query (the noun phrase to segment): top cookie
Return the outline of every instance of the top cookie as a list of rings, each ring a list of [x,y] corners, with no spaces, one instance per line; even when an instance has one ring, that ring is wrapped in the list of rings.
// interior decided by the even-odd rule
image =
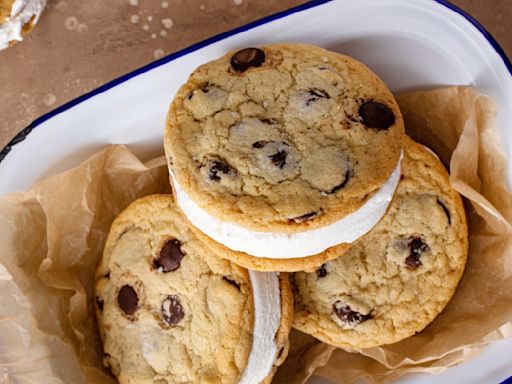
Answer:
[[[292,233],[320,227],[339,220],[360,207],[372,193],[386,181],[397,164],[401,152],[404,129],[400,111],[392,95],[383,82],[365,66],[349,57],[308,45],[282,44],[233,52],[199,67],[177,93],[169,111],[164,141],[170,168],[181,187],[200,207],[218,218],[253,230]]]

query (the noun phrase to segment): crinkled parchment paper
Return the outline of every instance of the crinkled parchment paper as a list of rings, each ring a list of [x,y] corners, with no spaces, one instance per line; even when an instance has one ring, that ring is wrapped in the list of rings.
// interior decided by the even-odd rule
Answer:
[[[37,183],[28,192],[0,197],[0,383],[44,384],[115,383],[114,379],[102,367],[101,345],[96,326],[92,295],[95,269],[113,218],[132,201],[144,195],[169,191],[167,171],[163,157],[144,165],[124,146],[111,146],[94,155],[80,166]]]
[[[496,107],[492,100],[466,87],[454,87],[437,90],[412,92],[397,96],[405,121],[407,132],[412,138],[428,146],[435,151],[450,170],[450,182],[466,198],[470,237],[469,256],[464,275],[455,295],[444,311],[423,332],[395,344],[377,348],[365,349],[352,353],[322,343],[309,336],[295,332],[292,338],[293,346],[288,360],[276,376],[275,383],[302,383],[313,373],[337,383],[367,382],[372,383],[390,382],[408,373],[426,372],[441,373],[447,368],[468,360],[481,352],[486,343],[512,336],[512,195],[506,186],[507,159],[501,145],[495,123]]]
[[[125,146],[109,146],[77,167],[37,183],[27,192],[0,197],[0,382],[29,384],[114,383],[114,379],[101,366],[102,353],[93,310],[92,286],[94,271],[111,223],[116,214],[138,197],[153,193],[169,192],[167,169],[163,157],[143,164]],[[446,309],[425,331],[397,344],[350,353],[327,345],[299,332],[293,332],[290,356],[275,378],[276,383],[303,383],[313,373],[340,383],[348,383],[364,378],[371,382],[390,381],[410,372],[438,372],[468,359],[481,351],[485,343],[512,335],[512,196],[506,188],[506,160],[496,132],[494,118],[496,111],[492,101],[468,88],[447,88],[439,90],[410,93],[398,97],[410,136],[434,149],[450,167],[453,186],[466,197],[470,226],[470,255],[465,274],[455,296]]]

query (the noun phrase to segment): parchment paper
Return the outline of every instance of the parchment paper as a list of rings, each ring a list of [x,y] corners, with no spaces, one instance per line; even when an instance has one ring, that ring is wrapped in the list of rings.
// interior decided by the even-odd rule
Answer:
[[[49,384],[116,383],[101,365],[102,353],[95,320],[92,295],[94,272],[111,224],[116,214],[137,198],[149,194],[169,191],[166,166],[163,158],[143,164],[124,146],[111,146],[94,155],[80,166],[37,183],[26,193],[0,197],[0,383]]]
[[[109,146],[76,168],[37,183],[28,192],[0,197],[0,382],[36,384],[84,383],[111,384],[116,382],[101,365],[102,354],[93,311],[92,281],[110,224],[117,213],[138,197],[153,193],[170,192],[164,157],[142,164],[125,146]],[[484,343],[512,336],[512,196],[505,185],[507,163],[494,124],[495,108],[492,101],[468,88],[448,88],[441,90],[418,92],[398,96],[409,133],[417,140],[431,146],[450,167],[452,184],[466,197],[470,226],[470,256],[464,277],[454,298],[443,313],[423,332],[397,344],[350,353],[327,345],[299,332],[292,332],[292,348],[288,361],[278,371],[274,383],[303,383],[313,373],[340,383],[348,383],[363,379],[373,383],[389,381],[410,372],[439,372],[472,357],[482,350]]]

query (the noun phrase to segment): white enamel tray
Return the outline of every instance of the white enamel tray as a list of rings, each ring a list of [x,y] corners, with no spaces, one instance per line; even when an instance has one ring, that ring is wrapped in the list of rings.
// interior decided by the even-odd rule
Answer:
[[[512,66],[494,39],[470,17],[444,0],[342,0],[332,1],[318,0],[219,35],[162,59],[113,81],[37,119],[0,152],[0,194],[25,190],[38,180],[74,166],[105,145],[111,143],[126,143],[144,160],[162,153],[162,130],[168,105],[178,87],[184,82],[193,68],[234,48],[258,45],[275,42],[301,42],[315,44],[351,55],[365,63],[381,76],[393,91],[445,85],[471,85],[488,94],[499,104],[498,122],[502,139],[509,157],[512,153]],[[500,383],[512,376],[512,340],[493,343],[482,355],[463,365],[450,369],[440,376],[420,375],[410,376],[400,382],[417,383]],[[512,179],[512,169],[509,169],[509,186]],[[326,383],[314,378],[310,383]]]

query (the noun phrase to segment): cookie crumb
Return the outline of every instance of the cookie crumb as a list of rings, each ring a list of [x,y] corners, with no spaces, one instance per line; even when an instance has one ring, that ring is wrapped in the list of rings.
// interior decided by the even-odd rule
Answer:
[[[162,25],[167,29],[168,29],[172,28],[173,24],[173,23],[172,19],[168,18],[166,18],[161,20]]]
[[[55,3],[54,7],[59,10],[64,10],[67,6],[67,5],[66,1],[62,0],[60,1],[56,4]]]
[[[73,16],[69,16],[65,21],[65,28],[70,31],[74,30],[77,28],[79,23],[77,18]]]
[[[77,30],[79,33],[83,33],[87,31],[88,29],[88,28],[87,24],[83,23],[81,23],[77,26]]]
[[[57,99],[55,95],[51,93],[48,93],[48,95],[47,93],[43,99],[43,102],[48,106],[54,105]]]

